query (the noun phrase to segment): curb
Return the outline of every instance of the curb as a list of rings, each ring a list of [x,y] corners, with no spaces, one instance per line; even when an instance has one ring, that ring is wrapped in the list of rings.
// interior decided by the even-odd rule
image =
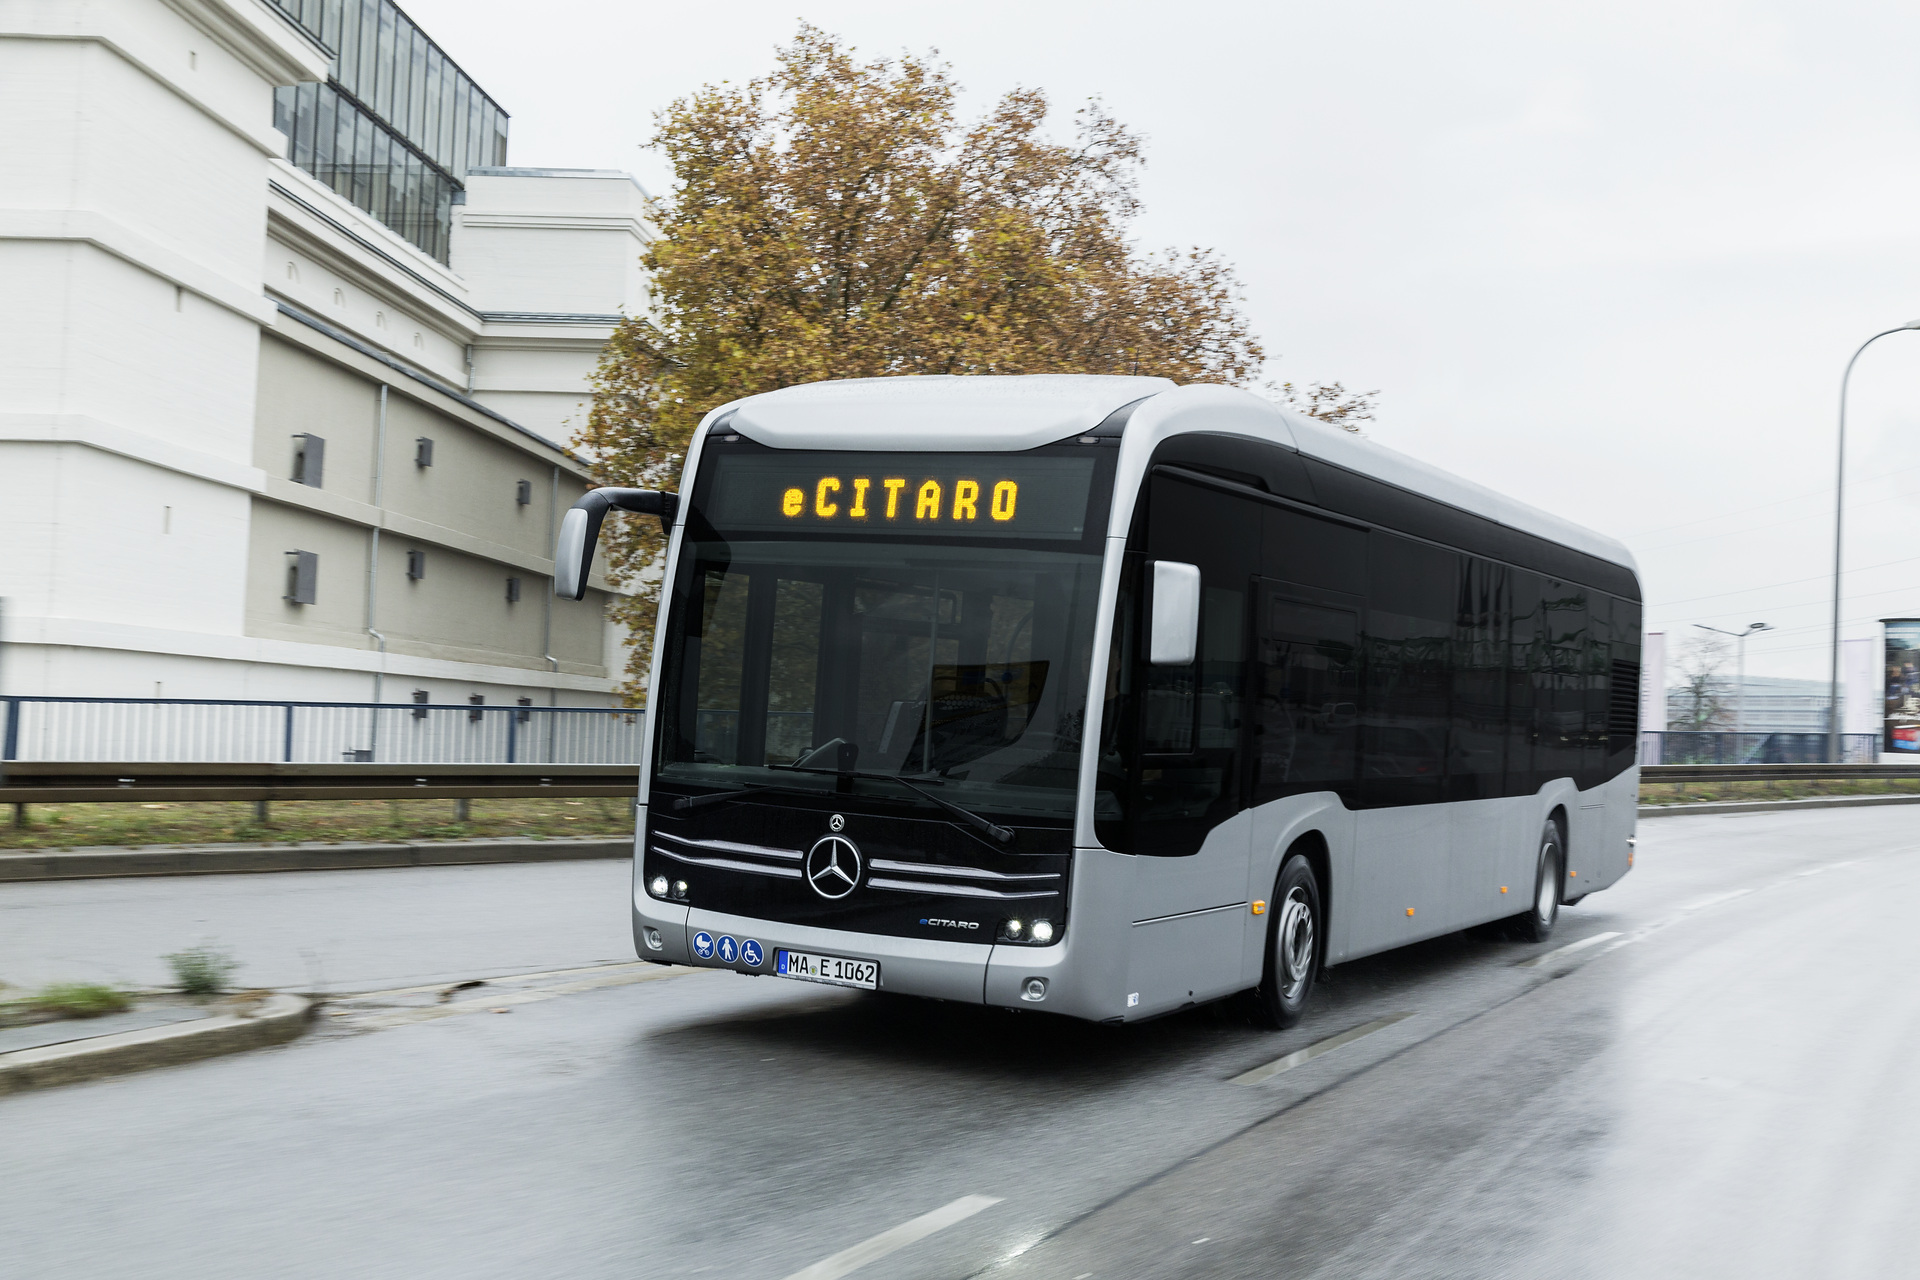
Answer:
[[[302,1034],[311,1011],[311,1001],[298,996],[277,993],[264,1000],[253,1014],[225,1014],[191,1021],[0,1054],[0,1095],[176,1064],[290,1041]]]
[[[1654,806],[1643,805],[1636,810],[1640,818],[1688,814],[1731,814],[1833,808],[1912,804],[1920,803],[1920,795],[1881,795],[1883,796],[1816,797],[1796,800],[1707,802]]]
[[[631,858],[632,836],[566,838],[537,841],[515,838],[379,843],[212,844],[145,847],[94,847],[0,851],[0,883],[85,878],[386,868]]]

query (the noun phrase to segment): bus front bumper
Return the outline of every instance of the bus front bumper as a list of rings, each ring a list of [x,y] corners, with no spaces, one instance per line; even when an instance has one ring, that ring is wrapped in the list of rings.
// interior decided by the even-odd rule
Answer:
[[[879,966],[878,989],[888,993],[1095,1017],[1109,1016],[1122,1010],[1084,1008],[1069,974],[1073,966],[1067,945],[1027,947],[945,941],[816,928],[730,915],[651,899],[643,891],[635,897],[634,932],[637,954],[648,960],[767,976],[776,973],[776,951],[783,949],[874,962]],[[714,941],[710,955],[695,955],[693,938],[704,932]],[[749,940],[756,943],[760,964],[749,965]],[[730,964],[720,957],[728,949],[736,957]],[[721,938],[732,938],[732,947],[722,948]]]

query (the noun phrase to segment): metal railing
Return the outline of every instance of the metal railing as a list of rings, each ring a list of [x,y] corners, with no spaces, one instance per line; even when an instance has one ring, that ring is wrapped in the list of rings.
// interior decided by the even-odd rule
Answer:
[[[1644,731],[1640,736],[1639,762],[1642,766],[1687,764],[1718,765],[1789,764],[1876,764],[1880,751],[1880,734],[1841,734],[1841,760],[1833,763],[1826,760],[1827,738],[1824,732],[1777,732],[1763,733]]]
[[[0,699],[0,761],[128,761],[435,764],[638,764],[645,725],[645,711],[629,709],[467,705],[9,696]]]

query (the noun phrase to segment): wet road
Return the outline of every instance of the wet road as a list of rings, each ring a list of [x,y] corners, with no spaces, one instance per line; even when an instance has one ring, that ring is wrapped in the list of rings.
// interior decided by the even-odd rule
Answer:
[[[1643,822],[1640,867],[1619,886],[1572,909],[1544,948],[1452,937],[1333,970],[1300,1029],[1262,1034],[1213,1009],[1125,1029],[860,996],[707,971],[591,990],[377,1030],[340,1018],[292,1047],[0,1101],[0,1234],[8,1276],[492,1276],[960,1277],[1875,1276],[1920,1274],[1920,936],[1909,909],[1920,884],[1919,826],[1903,808],[1660,819]],[[1246,1074],[1353,1029],[1381,1028],[1248,1084]]]

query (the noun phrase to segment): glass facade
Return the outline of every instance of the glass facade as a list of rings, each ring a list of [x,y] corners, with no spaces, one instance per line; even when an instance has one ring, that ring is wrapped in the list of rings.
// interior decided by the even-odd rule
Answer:
[[[275,7],[335,54],[327,83],[282,87],[275,91],[275,125],[290,138],[289,160],[441,262],[448,260],[452,202],[469,169],[506,164],[508,116],[390,0],[269,0]]]

